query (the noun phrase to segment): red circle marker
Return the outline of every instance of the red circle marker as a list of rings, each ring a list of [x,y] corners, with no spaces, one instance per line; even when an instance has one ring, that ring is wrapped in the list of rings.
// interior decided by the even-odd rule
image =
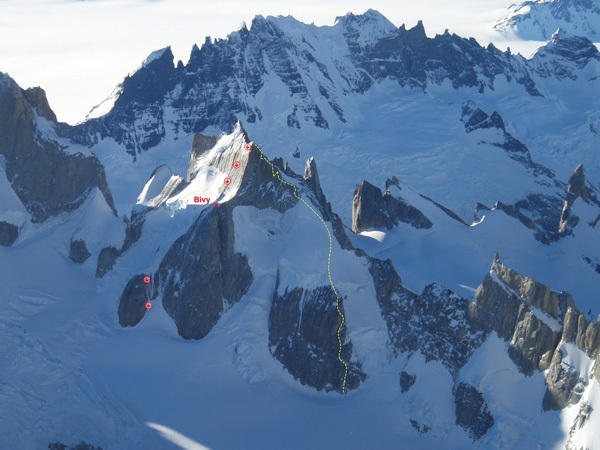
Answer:
[[[214,203],[214,208],[218,208],[218,203]]]
[[[225,178],[224,183],[224,184],[228,186],[229,185],[231,184],[231,179],[229,178]]]
[[[145,303],[145,308],[148,310],[152,308],[152,303],[148,301],[148,302]]]
[[[143,281],[145,284],[149,284],[151,280],[152,279],[148,276],[144,276]]]
[[[235,161],[233,164],[233,166],[235,169],[239,169],[240,167],[240,163],[239,161]]]
[[[245,143],[244,145],[244,149],[248,151],[250,151],[252,147],[252,144],[250,143]]]

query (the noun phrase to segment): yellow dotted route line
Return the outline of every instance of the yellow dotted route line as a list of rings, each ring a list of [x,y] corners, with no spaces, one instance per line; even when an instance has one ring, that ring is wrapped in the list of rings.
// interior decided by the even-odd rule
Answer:
[[[271,161],[266,158],[262,150],[258,144],[254,143],[253,144],[260,152],[260,156],[261,160],[265,161],[271,166],[272,172],[272,176],[276,178],[280,181],[292,187],[294,196],[304,204],[321,222],[324,226],[327,232],[329,240],[329,250],[327,262],[327,269],[328,279],[331,286],[336,297],[336,308],[338,313],[341,318],[341,322],[337,330],[337,338],[339,346],[337,357],[340,362],[345,366],[341,392],[345,394],[348,370],[348,365],[342,358],[342,349],[341,330],[345,322],[345,318],[340,308],[340,297],[333,282],[331,274],[332,237],[329,228],[324,220],[319,213],[315,211],[312,206],[297,194],[297,187],[293,184],[281,178],[279,171],[277,171]]]

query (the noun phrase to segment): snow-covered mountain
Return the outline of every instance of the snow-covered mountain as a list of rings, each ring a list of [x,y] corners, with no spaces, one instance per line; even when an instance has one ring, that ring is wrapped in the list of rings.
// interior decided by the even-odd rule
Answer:
[[[0,406],[0,426],[7,448],[83,447],[122,448],[265,448],[348,447],[485,448],[578,447],[598,448],[600,328],[596,295],[600,279],[599,200],[600,54],[590,40],[560,31],[529,60],[449,33],[428,39],[421,23],[411,29],[397,28],[375,11],[338,18],[334,27],[314,27],[287,17],[262,17],[226,38],[193,48],[188,64],[175,63],[169,48],[152,53],[135,73],[125,79],[108,102],[77,127],[57,123],[41,90],[23,91],[5,74],[0,85],[0,152],[2,159],[0,218],[3,353],[7,362],[0,370],[5,408]]]
[[[511,32],[524,39],[544,41],[549,39],[559,28],[571,34],[583,36],[595,42],[600,41],[600,2],[596,0],[528,0],[517,4],[513,4],[508,7],[508,13],[495,24],[494,28],[501,32]]]

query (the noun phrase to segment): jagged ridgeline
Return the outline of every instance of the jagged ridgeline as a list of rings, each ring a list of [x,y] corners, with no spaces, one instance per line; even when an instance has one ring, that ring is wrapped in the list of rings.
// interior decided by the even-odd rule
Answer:
[[[133,155],[159,145],[172,129],[178,135],[201,132],[210,127],[230,131],[238,118],[244,117],[247,124],[270,120],[275,112],[259,93],[270,88],[269,74],[281,81],[290,98],[281,98],[277,110],[284,126],[295,129],[310,128],[330,129],[333,124],[347,124],[345,95],[353,94],[362,95],[384,80],[394,80],[399,86],[423,90],[449,82],[453,89],[470,88],[479,93],[493,92],[498,83],[510,82],[522,96],[543,97],[543,89],[537,86],[536,79],[557,76],[563,78],[575,77],[568,65],[572,62],[582,67],[591,61],[600,59],[597,50],[591,41],[574,37],[565,33],[554,36],[551,44],[529,61],[502,51],[490,44],[486,49],[473,40],[446,33],[428,39],[421,21],[413,29],[397,28],[377,11],[369,10],[363,15],[349,14],[336,20],[335,30],[340,34],[340,42],[331,42],[325,36],[296,40],[287,28],[297,28],[307,34],[313,33],[291,18],[255,17],[249,29],[245,27],[223,39],[207,39],[201,47],[194,46],[187,64],[176,63],[170,47],[155,52],[149,56],[140,69],[123,81],[112,100],[115,104],[106,115],[89,119],[75,127],[62,123],[62,133],[77,142],[91,147],[105,137],[112,137]],[[314,45],[326,46],[343,45],[343,53],[317,52]],[[554,66],[545,62],[558,54],[567,65]]]

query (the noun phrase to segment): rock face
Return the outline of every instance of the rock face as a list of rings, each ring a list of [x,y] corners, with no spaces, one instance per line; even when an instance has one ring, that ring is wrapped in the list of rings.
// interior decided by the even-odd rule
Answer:
[[[139,274],[131,278],[123,291],[119,304],[118,312],[119,324],[123,327],[132,327],[136,325],[142,320],[146,313],[145,303],[152,300],[156,297],[156,293],[151,285],[145,284],[143,280],[145,275]]]
[[[393,227],[387,213],[381,190],[367,181],[363,181],[361,184],[357,185],[354,194],[352,209],[352,229],[355,233],[359,233],[368,228],[380,228],[384,227],[389,228]]]
[[[494,425],[494,420],[484,400],[483,394],[470,384],[460,382],[456,388],[455,395],[456,419],[456,424],[468,431],[470,436],[475,440],[480,439]]]
[[[19,235],[19,228],[15,225],[11,223],[3,221],[0,221],[0,245],[5,246],[11,246],[15,242]]]
[[[345,392],[356,388],[367,377],[357,363],[349,361],[352,355],[352,343],[346,340],[346,330],[343,326],[339,334],[343,344],[341,354],[339,354],[338,328],[341,322],[341,317],[336,307],[337,301],[343,315],[343,305],[329,285],[311,289],[295,288],[278,295],[279,283],[278,279],[269,316],[269,346],[274,357],[281,362],[286,370],[302,383],[318,390]],[[346,375],[346,364],[349,370]]]
[[[496,253],[492,268],[477,291],[473,302],[469,307],[469,318],[474,327],[488,333],[495,331],[501,339],[509,341],[509,355],[513,361],[525,374],[530,375],[536,370],[546,370],[550,364],[552,356],[561,336],[561,326],[559,322],[568,306],[574,304],[572,297],[567,294],[557,294],[546,286],[537,282],[532,278],[523,276],[503,265]]]
[[[224,312],[241,299],[252,283],[253,277],[246,256],[233,252],[233,243],[234,239],[232,211],[230,206],[226,203],[216,208],[211,208],[199,217],[189,231],[175,242],[164,258],[155,277],[160,284],[162,292],[162,302],[165,310],[174,320],[180,335],[185,339],[200,339],[206,336]]]
[[[312,157],[307,160],[305,167],[304,176],[303,178],[306,184],[315,195],[317,204],[320,205],[321,215],[325,221],[330,221],[332,214],[331,207],[327,202],[324,194],[321,188],[317,167],[315,159]]]
[[[42,222],[52,216],[77,209],[83,202],[94,187],[98,187],[104,196],[108,205],[115,211],[111,194],[107,184],[103,166],[95,156],[87,156],[67,153],[59,141],[58,125],[54,114],[49,107],[44,91],[39,88],[23,90],[7,75],[0,73],[0,152],[6,159],[6,174],[14,190],[29,213],[33,222]]]
[[[561,349],[557,349],[553,356],[551,365],[546,377],[547,389],[543,399],[543,407],[544,411],[551,410],[558,410],[577,403],[581,398],[583,391],[587,384],[575,368],[571,367],[562,360],[564,356]]]
[[[418,229],[427,229],[433,226],[432,222],[420,211],[402,199],[394,197],[388,192],[383,196],[381,190],[367,181],[363,181],[360,185],[357,185],[354,194],[352,209],[352,229],[355,233],[359,233],[369,228],[381,228],[385,227],[389,229],[401,222],[407,223]]]

